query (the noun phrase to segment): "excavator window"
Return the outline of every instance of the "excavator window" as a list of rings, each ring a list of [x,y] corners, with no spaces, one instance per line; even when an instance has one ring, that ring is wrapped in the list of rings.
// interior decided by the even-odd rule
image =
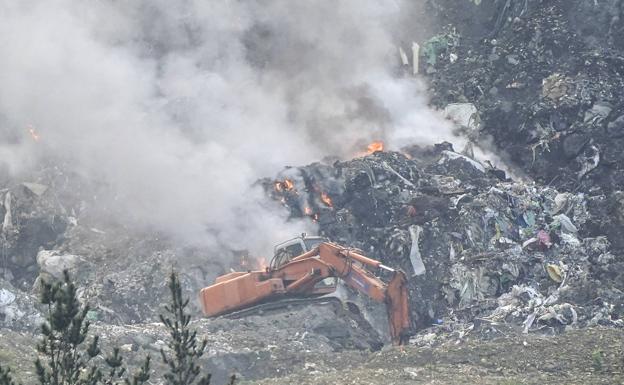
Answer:
[[[308,251],[311,250],[320,244],[325,241],[325,239],[318,237],[320,238],[308,238],[304,239],[304,243],[306,247],[306,250],[304,251]]]
[[[304,253],[303,246],[299,243],[295,243],[284,247],[280,248],[276,250],[275,256],[271,262],[271,268],[277,268],[283,265],[291,260],[291,259]]]
[[[290,245],[285,248],[286,251],[290,257],[289,259],[291,259],[304,253],[304,250],[301,244],[297,243],[296,244]]]

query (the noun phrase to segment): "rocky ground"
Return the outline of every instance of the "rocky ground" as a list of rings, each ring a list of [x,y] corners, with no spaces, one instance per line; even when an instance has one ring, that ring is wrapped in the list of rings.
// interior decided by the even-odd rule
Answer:
[[[331,160],[287,169],[260,181],[269,199],[281,203],[293,218],[316,222],[320,234],[338,243],[354,247],[408,273],[412,322],[410,344],[400,349],[384,346],[386,332],[377,323],[384,313],[354,292],[341,293],[359,306],[365,316],[331,300],[311,307],[289,308],[238,319],[195,320],[194,325],[210,344],[202,365],[214,374],[215,383],[223,383],[233,371],[243,383],[279,384],[478,383],[493,384],[622,383],[624,367],[624,211],[622,139],[622,27],[620,1],[572,1],[429,0],[426,8],[440,31],[422,42],[419,72],[428,79],[433,104],[446,112],[472,144],[460,149],[447,143],[367,154],[350,160]],[[0,180],[0,362],[10,364],[25,383],[32,383],[34,345],[44,310],[37,302],[38,281],[57,278],[67,268],[78,283],[80,299],[93,305],[88,317],[107,349],[118,344],[134,364],[146,354],[157,356],[167,337],[157,318],[167,294],[165,279],[173,267],[179,271],[186,295],[194,299],[198,290],[231,267],[206,260],[203,250],[177,247],[159,234],[137,233],[114,222],[101,222],[95,198],[87,195],[88,183],[76,175],[66,175],[61,166],[42,170],[23,180]],[[513,174],[492,166],[478,152],[505,159]],[[191,301],[191,311],[199,316],[198,303]]]
[[[370,336],[364,337],[336,315],[314,308],[318,316],[316,324],[310,325],[310,309],[265,317],[253,317],[242,322],[200,320],[193,324],[209,342],[208,355],[202,362],[203,367],[211,371],[217,384],[224,383],[231,372],[236,373],[241,384],[453,384],[617,384],[624,380],[624,335],[618,330],[597,327],[572,331],[558,336],[522,335],[506,329],[505,325],[496,325],[506,333],[486,341],[478,334],[468,334],[462,337],[430,342],[429,346],[410,345],[400,348],[387,348],[373,352],[369,351]],[[124,326],[96,325],[95,330],[101,337],[106,348],[118,344],[131,364],[136,364],[147,354],[157,357],[159,349],[164,346],[164,329],[158,324],[140,324]],[[33,383],[33,364],[23,358],[34,355],[33,335],[4,329],[0,335],[0,357],[3,363],[11,365],[26,384]],[[155,360],[156,371],[163,365]],[[353,341],[361,346],[352,346]]]

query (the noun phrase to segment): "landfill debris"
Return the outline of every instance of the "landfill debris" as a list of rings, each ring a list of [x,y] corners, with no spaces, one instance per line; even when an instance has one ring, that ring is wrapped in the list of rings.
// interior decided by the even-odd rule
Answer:
[[[471,138],[477,142],[482,140],[496,147],[495,152],[506,154],[513,164],[540,184],[554,187],[562,193],[581,192],[595,197],[594,210],[606,210],[600,205],[609,205],[624,182],[624,154],[619,150],[623,145],[624,118],[621,101],[624,97],[624,81],[621,64],[624,59],[619,33],[622,23],[620,1],[597,2],[574,0],[564,2],[514,1],[500,2],[496,5],[482,3],[478,12],[472,2],[455,2],[435,0],[435,13],[441,20],[441,25],[449,25],[459,36],[451,51],[463,59],[452,63],[432,54],[441,52],[443,44],[437,38],[422,50],[431,56],[427,64],[434,69],[427,72],[433,104],[442,109],[451,104],[471,102],[477,108],[480,120],[479,128]],[[624,246],[613,229],[621,227],[622,221],[616,215],[593,223],[595,233],[613,233],[609,239],[618,248]]]
[[[606,294],[612,303],[621,303],[623,286],[615,277],[607,277],[606,271],[622,263],[621,258],[609,254],[610,244],[604,243],[605,238],[586,238],[585,227],[592,222],[585,194],[563,192],[533,183],[498,178],[477,161],[457,152],[447,143],[428,147],[413,146],[402,150],[408,156],[395,152],[380,152],[353,160],[329,164],[319,163],[286,170],[294,185],[308,187],[296,190],[275,189],[275,181],[285,179],[285,173],[262,181],[268,195],[288,209],[292,218],[305,217],[302,204],[316,212],[320,234],[338,243],[351,244],[390,265],[399,266],[413,275],[409,283],[413,326],[416,331],[437,319],[452,318],[455,322],[472,324],[477,316],[512,323],[528,333],[560,326],[584,327],[604,308],[585,299]],[[621,324],[621,308],[616,306],[600,321],[614,326]],[[330,209],[317,200],[317,191],[331,192],[333,205]],[[605,265],[600,273],[592,266],[598,259]]]

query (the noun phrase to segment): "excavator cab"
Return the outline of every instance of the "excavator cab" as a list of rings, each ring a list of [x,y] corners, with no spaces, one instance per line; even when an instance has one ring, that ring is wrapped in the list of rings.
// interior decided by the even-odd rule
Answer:
[[[276,245],[274,249],[274,256],[270,265],[271,269],[278,268],[287,263],[294,258],[307,252],[322,243],[328,241],[325,238],[317,236],[307,236],[305,233],[300,236]]]
[[[289,262],[294,258],[303,254],[313,249],[320,244],[328,241],[327,239],[319,236],[309,236],[304,233],[300,236],[283,242],[275,246],[274,251],[274,256],[270,264],[270,269],[273,270],[277,269]],[[338,283],[338,278],[334,277],[329,277],[317,283],[314,288],[314,292],[318,294],[325,294],[334,292]]]

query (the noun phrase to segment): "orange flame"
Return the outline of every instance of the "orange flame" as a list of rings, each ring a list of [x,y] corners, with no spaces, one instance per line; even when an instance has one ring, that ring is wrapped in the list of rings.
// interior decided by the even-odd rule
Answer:
[[[294,184],[291,180],[287,179],[283,180],[285,181],[278,181],[274,182],[274,187],[277,192],[281,192],[285,190],[289,191],[294,189]]]
[[[367,154],[372,154],[379,151],[383,151],[384,149],[384,142],[382,141],[374,141],[367,146]]]
[[[40,140],[40,136],[32,126],[30,126],[29,125],[28,130],[30,134],[33,139],[33,140],[38,141]]]
[[[304,209],[304,213],[307,215],[312,215],[313,213],[312,209],[309,207],[305,207]]]
[[[321,194],[321,200],[329,207],[333,207],[333,203],[331,198],[329,197],[327,193],[323,192]]]

